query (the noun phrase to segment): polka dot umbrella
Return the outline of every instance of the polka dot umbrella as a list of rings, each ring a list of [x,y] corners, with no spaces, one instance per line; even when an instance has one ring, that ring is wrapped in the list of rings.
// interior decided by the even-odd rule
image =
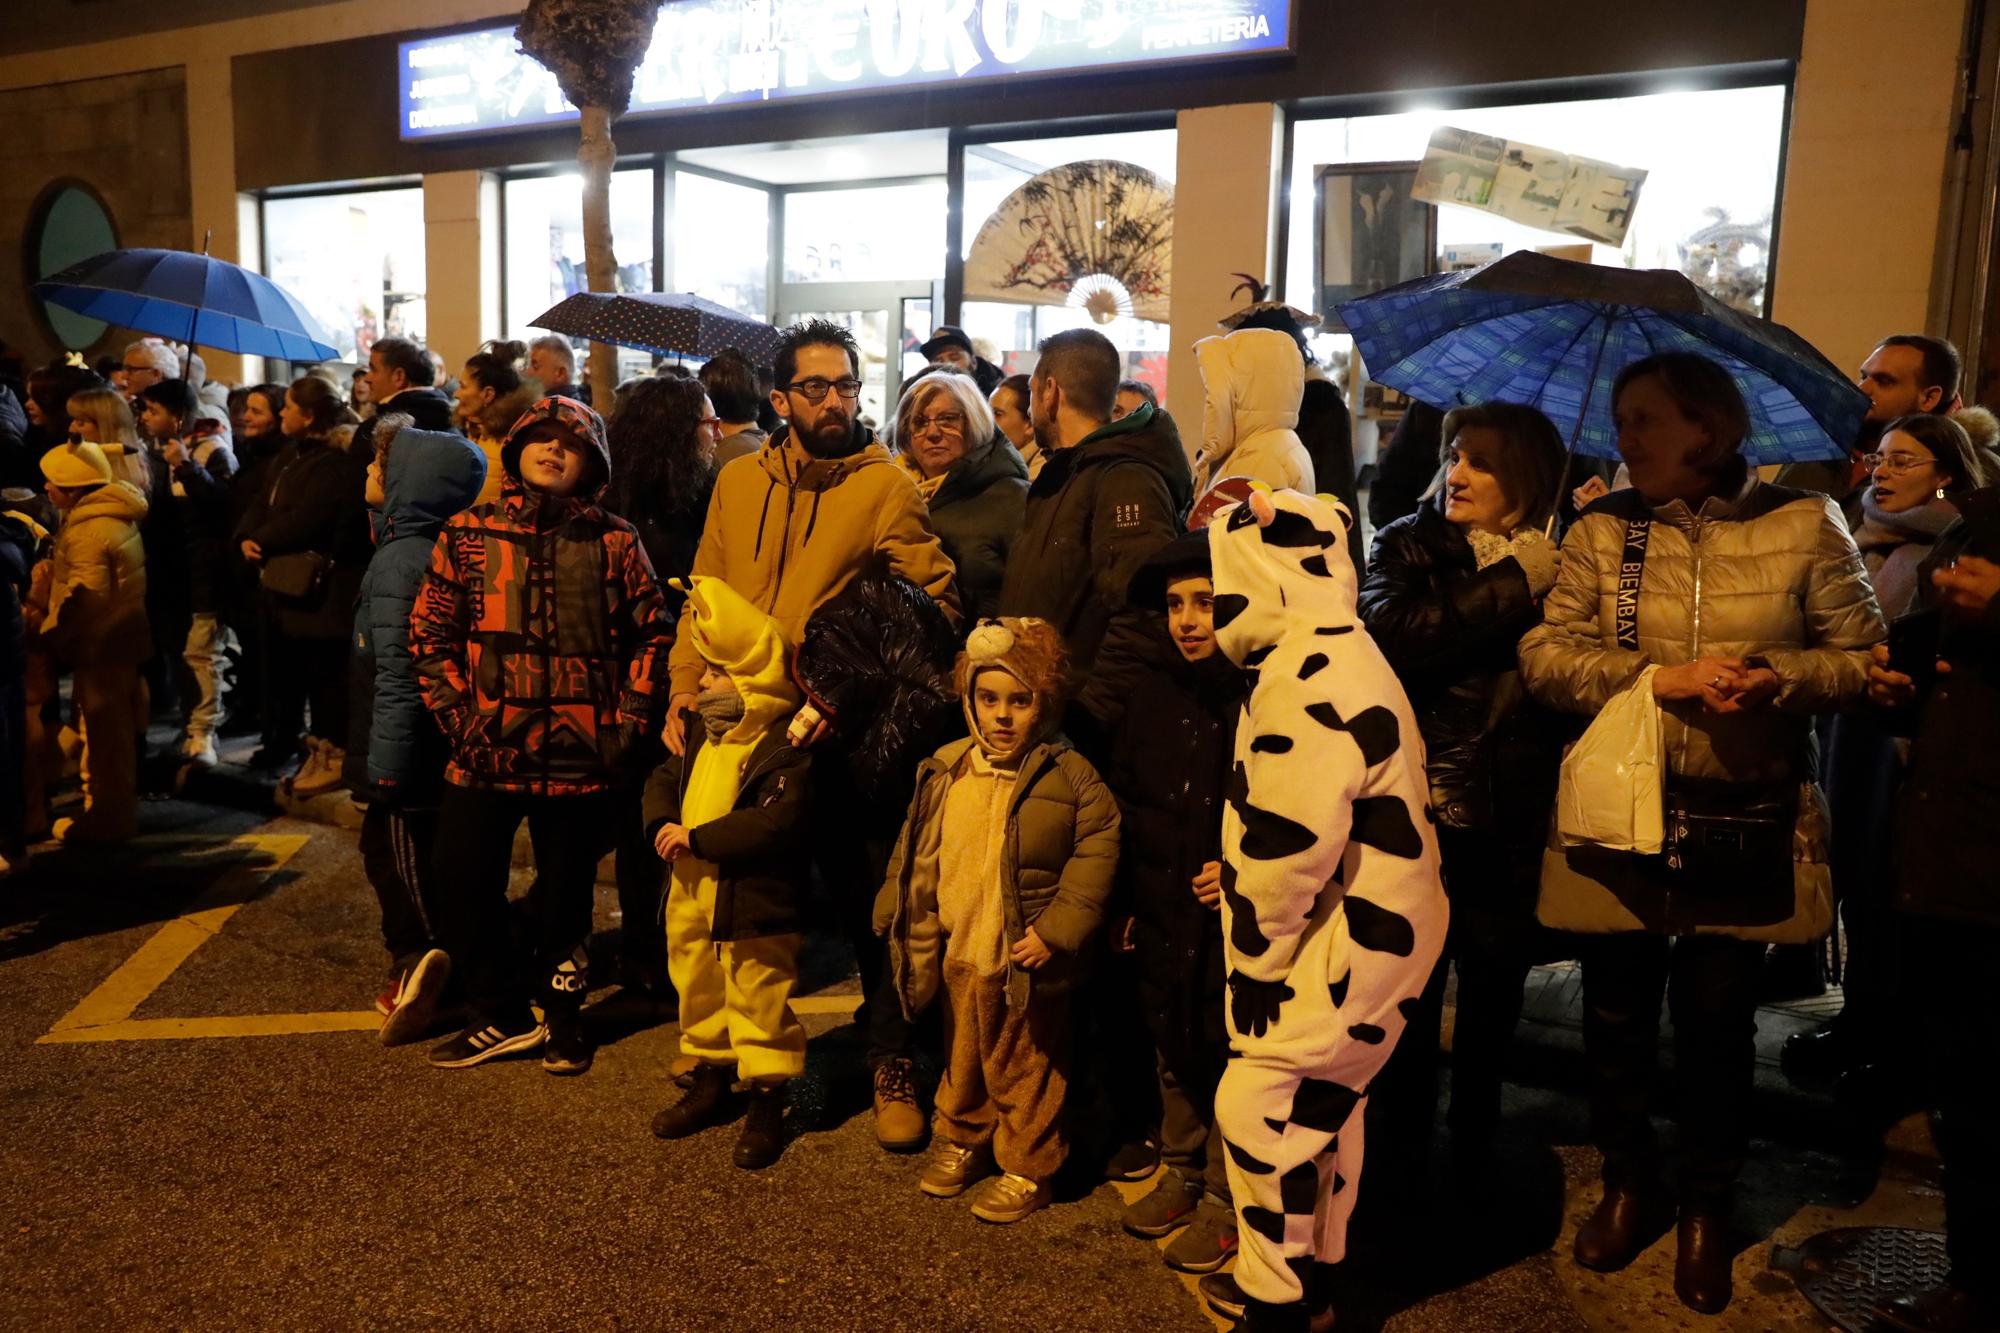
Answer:
[[[771,326],[691,293],[611,293],[582,292],[571,295],[530,322],[531,327],[663,355],[689,355],[706,358],[732,345],[745,353],[756,365],[770,366],[782,334]]]

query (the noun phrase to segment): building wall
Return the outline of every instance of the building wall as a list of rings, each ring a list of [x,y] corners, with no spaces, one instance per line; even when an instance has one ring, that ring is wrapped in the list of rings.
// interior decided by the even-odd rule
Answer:
[[[104,200],[122,246],[188,248],[192,242],[186,94],[183,70],[177,66],[118,76],[0,91],[0,190],[0,232],[19,253],[33,209],[47,187],[60,180],[76,180],[92,186]],[[7,312],[0,337],[22,349],[31,365],[48,360],[62,350],[32,310],[25,263],[0,263],[0,311]],[[107,335],[97,350],[115,346],[115,336]]]
[[[1869,0],[1811,0],[1796,79],[1786,163],[1772,317],[1801,334],[1843,369],[1853,370],[1887,333],[1927,331],[1948,153],[1954,122],[1965,0],[1903,0],[1887,9]]]

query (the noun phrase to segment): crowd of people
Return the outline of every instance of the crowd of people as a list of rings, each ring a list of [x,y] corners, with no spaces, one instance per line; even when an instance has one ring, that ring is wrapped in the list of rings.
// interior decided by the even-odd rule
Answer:
[[[736,351],[620,384],[609,420],[592,411],[567,342],[487,343],[457,369],[402,338],[374,342],[364,374],[222,389],[189,351],[146,338],[103,373],[57,363],[0,392],[0,567],[12,614],[4,740],[18,761],[0,851],[16,867],[31,843],[129,839],[148,719],[171,719],[179,765],[215,765],[217,737],[248,734],[294,796],[349,790],[389,961],[377,1001],[385,1045],[443,1035],[427,1058],[442,1069],[535,1054],[552,1075],[591,1068],[585,993],[609,980],[678,1002],[680,1050],[653,1133],[672,1140],[741,1120],[732,1160],[761,1170],[784,1153],[786,1086],[804,1071],[807,1034],[792,1005],[807,924],[831,920],[856,955],[877,1141],[898,1153],[936,1143],[915,1184],[999,1224],[1040,1210],[1072,1157],[1114,1179],[1155,1181],[1123,1219],[1251,1330],[1326,1328],[1355,1201],[1421,1194],[1447,972],[1457,973],[1447,1128],[1453,1174],[1476,1183],[1493,1155],[1512,1035],[1533,964],[1580,959],[1592,1121],[1605,1191],[1574,1241],[1576,1263],[1617,1271],[1672,1225],[1680,1300],[1711,1314],[1731,1301],[1729,1206],[1748,1148],[1757,1005],[1767,957],[1847,927],[1847,1013],[1786,1058],[1934,1110],[1945,1154],[1952,1278],[1882,1312],[1899,1329],[1992,1327],[2000,1186],[1981,962],[2000,940],[1991,882],[2000,537],[1992,418],[1962,407],[1950,344],[1913,334],[1885,339],[1858,377],[1872,408],[1849,459],[1765,481],[1743,459],[1751,418],[1730,374],[1697,354],[1663,353],[1622,368],[1612,395],[1621,467],[1594,475],[1535,409],[1501,402],[1411,411],[1373,476],[1366,556],[1344,403],[1316,366],[1297,311],[1261,301],[1195,347],[1207,403],[1194,448],[1113,344],[1091,329],[1044,340],[1030,373],[1005,375],[943,328],[879,434],[859,415],[862,357],[846,329],[816,320],[786,330],[768,374]],[[1572,837],[1566,753],[1636,698],[1659,729],[1670,837],[1657,855]],[[1671,1191],[1650,1113],[1663,998],[1673,1021],[1677,1188]],[[623,952],[592,957],[592,885],[615,854]],[[81,812],[50,823],[50,795],[80,759]],[[512,845],[526,823],[534,885],[510,903]]]

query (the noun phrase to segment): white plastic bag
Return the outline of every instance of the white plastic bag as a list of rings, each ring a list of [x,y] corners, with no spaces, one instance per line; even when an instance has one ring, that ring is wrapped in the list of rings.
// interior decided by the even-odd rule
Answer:
[[[1563,848],[1590,847],[1651,855],[1661,852],[1663,840],[1664,741],[1651,680],[1658,667],[1648,667],[1632,684],[1611,699],[1562,760],[1557,805],[1557,838]]]

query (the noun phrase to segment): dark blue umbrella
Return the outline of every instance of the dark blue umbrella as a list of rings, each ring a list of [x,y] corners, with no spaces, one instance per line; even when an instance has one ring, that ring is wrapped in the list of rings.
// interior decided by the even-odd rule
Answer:
[[[332,360],[340,355],[326,332],[295,298],[264,276],[227,261],[182,251],[159,249],[120,249],[85,259],[33,285],[32,292],[43,300],[109,323],[199,346],[305,362]]]
[[[530,322],[530,326],[661,355],[692,355],[705,358],[733,345],[759,365],[770,366],[782,335],[771,326],[691,293],[610,293],[582,292],[571,295]]]
[[[1701,353],[1728,369],[1743,393],[1752,423],[1742,451],[1753,465],[1846,457],[1868,409],[1868,400],[1851,380],[1807,342],[1783,326],[1733,310],[1673,271],[1619,269],[1520,252],[1471,270],[1422,278],[1338,306],[1372,379],[1440,408],[1494,400],[1533,405],[1557,424],[1578,454],[1617,458],[1611,389],[1620,369],[1656,351]]]

